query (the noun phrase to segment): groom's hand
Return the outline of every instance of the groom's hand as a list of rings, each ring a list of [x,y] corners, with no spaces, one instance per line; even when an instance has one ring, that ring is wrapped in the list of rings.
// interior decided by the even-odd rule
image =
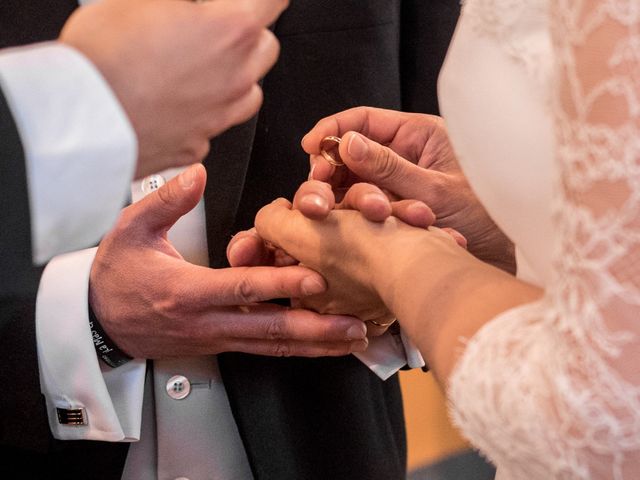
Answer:
[[[167,239],[167,231],[178,219],[196,206],[201,197],[206,179],[204,167],[196,165],[148,196],[124,210],[116,226],[101,243],[90,274],[90,302],[98,319],[107,333],[121,349],[133,357],[146,358],[208,354],[232,351],[281,356],[336,356],[364,350],[367,346],[365,325],[353,318],[335,315],[320,315],[309,311],[258,302],[283,297],[299,298],[325,291],[326,286],[322,278],[314,272],[301,266],[213,269],[187,263]]]
[[[202,160],[208,151],[210,138],[254,115],[262,103],[262,92],[258,82],[274,64],[279,54],[279,42],[268,28],[288,5],[288,0],[219,0],[202,3],[171,0],[105,0],[78,9],[65,25],[59,40],[81,52],[98,68],[115,93],[131,121],[138,139],[139,157],[136,178],[176,165],[186,165]]]

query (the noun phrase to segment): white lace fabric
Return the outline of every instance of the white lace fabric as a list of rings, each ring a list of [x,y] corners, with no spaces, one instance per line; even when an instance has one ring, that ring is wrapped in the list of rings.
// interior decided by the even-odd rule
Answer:
[[[550,14],[557,77],[553,84],[558,176],[553,202],[556,247],[553,256],[553,276],[541,301],[505,312],[487,324],[469,340],[451,378],[449,392],[453,419],[470,439],[497,465],[500,479],[640,479],[640,3],[636,0],[551,0]],[[529,2],[469,0],[464,8],[496,7],[492,22],[501,17],[499,7]],[[503,31],[493,27],[486,32]]]

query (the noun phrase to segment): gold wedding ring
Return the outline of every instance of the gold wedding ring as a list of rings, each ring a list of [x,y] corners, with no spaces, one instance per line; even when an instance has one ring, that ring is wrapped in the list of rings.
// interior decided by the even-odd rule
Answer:
[[[327,162],[334,166],[339,167],[344,165],[344,163],[341,159],[339,152],[339,146],[341,142],[341,138],[336,136],[326,136],[320,143],[320,152]],[[334,152],[333,155],[329,152]]]

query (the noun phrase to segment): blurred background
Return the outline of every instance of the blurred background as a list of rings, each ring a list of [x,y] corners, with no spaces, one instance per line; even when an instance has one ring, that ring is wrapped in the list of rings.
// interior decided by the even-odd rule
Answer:
[[[474,450],[469,445],[451,423],[448,418],[445,399],[430,373],[425,373],[418,369],[400,372],[400,379],[402,387],[407,428],[408,450],[408,480],[494,480],[496,470]]]

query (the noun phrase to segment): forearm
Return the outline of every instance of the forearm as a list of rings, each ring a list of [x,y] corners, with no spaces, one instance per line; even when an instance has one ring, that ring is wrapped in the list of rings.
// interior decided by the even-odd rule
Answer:
[[[455,246],[446,247],[436,257],[426,249],[417,253],[415,248],[397,248],[391,259],[384,259],[385,270],[373,269],[386,273],[374,279],[377,289],[385,303],[399,319],[405,332],[416,342],[431,370],[445,389],[448,383],[448,379],[465,347],[463,340],[471,338],[480,328],[499,314],[513,307],[536,300],[542,295],[541,289],[521,281],[499,269],[482,262]]]

